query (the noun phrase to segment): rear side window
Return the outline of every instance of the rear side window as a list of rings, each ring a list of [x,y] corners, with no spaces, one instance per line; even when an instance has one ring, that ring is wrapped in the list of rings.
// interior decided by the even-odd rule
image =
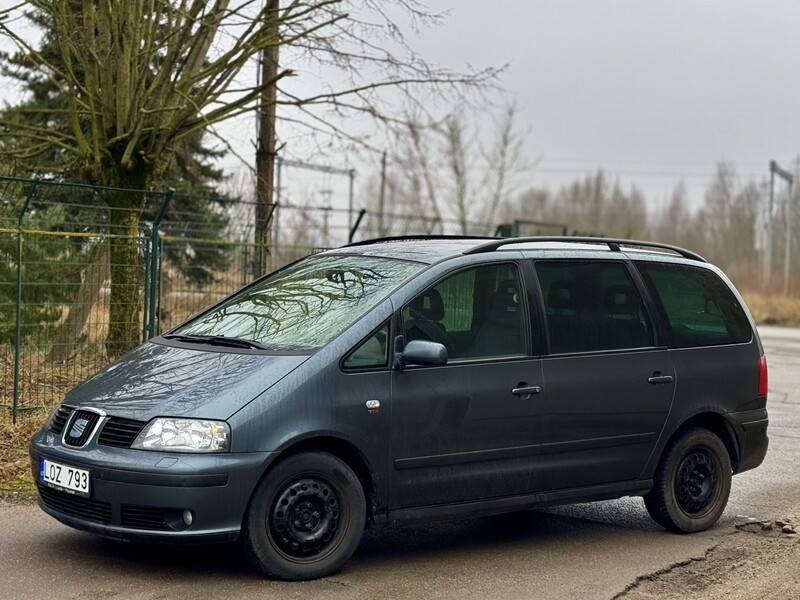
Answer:
[[[671,347],[687,347],[749,342],[752,334],[749,322],[743,308],[725,282],[712,271],[691,266],[640,262],[637,265],[659,307],[663,324],[671,339]]]
[[[625,264],[616,262],[556,262],[544,261],[536,263],[535,267],[542,291],[552,353],[572,353],[637,348],[653,346],[653,327],[644,308],[641,296]]]

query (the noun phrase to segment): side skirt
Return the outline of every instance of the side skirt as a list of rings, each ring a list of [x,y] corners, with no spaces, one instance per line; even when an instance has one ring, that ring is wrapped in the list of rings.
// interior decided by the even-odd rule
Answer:
[[[651,490],[653,485],[652,480],[638,480],[636,481],[584,487],[475,501],[397,509],[375,515],[373,523],[375,527],[402,525],[465,518],[470,518],[565,504],[605,500],[628,496],[643,496]]]

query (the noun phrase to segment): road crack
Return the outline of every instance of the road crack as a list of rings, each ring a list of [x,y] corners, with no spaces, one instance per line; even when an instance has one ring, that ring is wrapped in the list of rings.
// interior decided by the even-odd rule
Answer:
[[[653,581],[678,569],[689,565],[693,563],[706,561],[713,552],[721,545],[718,543],[705,550],[703,557],[691,557],[687,559],[673,563],[659,570],[643,575],[637,577],[634,581],[629,584],[619,593],[613,596],[611,600],[617,600],[624,597],[631,592],[635,590],[643,583]]]

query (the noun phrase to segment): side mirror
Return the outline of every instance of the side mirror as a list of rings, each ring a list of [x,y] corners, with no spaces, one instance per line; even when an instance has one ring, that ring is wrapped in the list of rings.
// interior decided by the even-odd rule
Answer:
[[[407,343],[401,352],[396,354],[395,367],[401,369],[407,365],[442,366],[447,364],[448,358],[447,350],[444,345],[436,342],[421,340],[412,340]]]

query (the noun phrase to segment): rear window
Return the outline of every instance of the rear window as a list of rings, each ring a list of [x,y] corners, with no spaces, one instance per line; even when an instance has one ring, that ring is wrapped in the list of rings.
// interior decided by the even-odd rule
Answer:
[[[687,347],[749,342],[752,335],[749,322],[742,306],[724,281],[715,273],[706,269],[680,265],[639,262],[638,266],[651,293],[656,300],[664,327],[670,337],[672,347]]]

